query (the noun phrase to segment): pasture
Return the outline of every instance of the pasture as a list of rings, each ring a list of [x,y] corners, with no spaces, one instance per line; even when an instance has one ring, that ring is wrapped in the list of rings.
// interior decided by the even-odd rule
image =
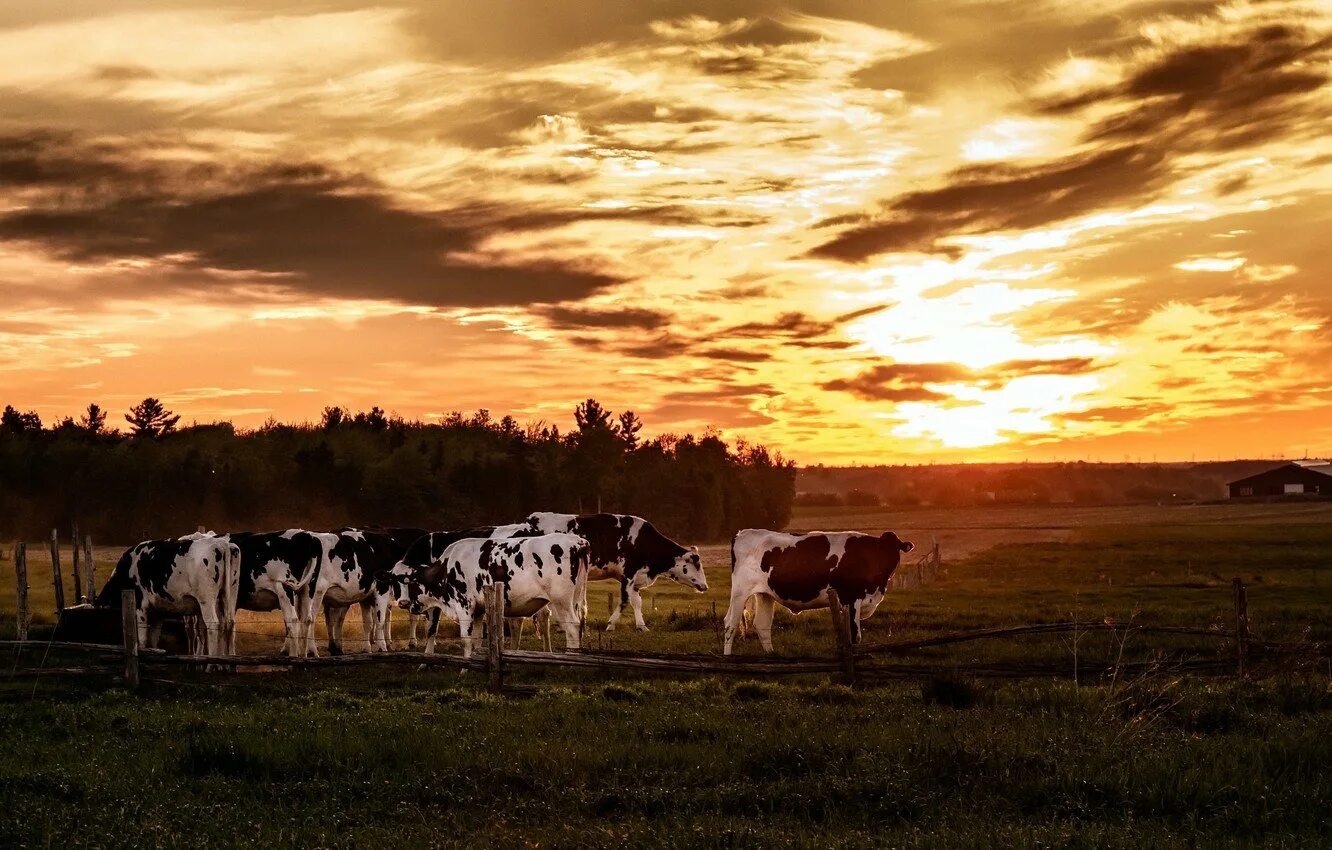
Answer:
[[[43,680],[6,683],[0,690],[0,844],[19,847],[75,841],[110,846],[228,843],[314,846],[499,844],[503,846],[1197,846],[1310,846],[1330,841],[1325,816],[1332,797],[1332,694],[1327,667],[1310,667],[1255,681],[1173,675],[1165,661],[1158,676],[1114,680],[997,682],[942,678],[852,690],[817,677],[759,682],[564,671],[512,673],[518,692],[498,698],[483,692],[483,675],[404,668],[214,676],[173,671],[135,695],[102,683]],[[925,548],[937,536],[948,572],[929,585],[892,592],[865,630],[868,645],[969,629],[1075,618],[1208,627],[1232,625],[1231,577],[1248,583],[1251,628],[1260,639],[1332,640],[1332,505],[1211,505],[1155,508],[997,508],[961,511],[810,510],[796,515],[793,528],[892,528]],[[704,595],[662,582],[645,593],[649,634],[622,629],[599,639],[613,648],[709,653],[718,647],[711,610],[724,613],[728,598],[726,545],[702,546],[711,589]],[[1066,635],[927,649],[911,656],[958,664],[994,659],[1069,658],[1075,645]],[[1226,643],[1134,637],[1128,647],[1095,633],[1076,641],[1081,656],[1152,658],[1172,649],[1227,653]],[[827,613],[778,617],[774,638],[779,655],[828,655],[832,644]],[[242,616],[240,652],[272,651],[282,630],[272,618],[248,613]],[[29,557],[35,614],[50,614],[46,565],[35,546]],[[609,583],[590,584],[589,645],[596,649]],[[13,574],[5,562],[3,630],[12,631]],[[98,548],[98,574],[108,576],[118,550]],[[759,653],[753,638],[736,644],[743,656]]]

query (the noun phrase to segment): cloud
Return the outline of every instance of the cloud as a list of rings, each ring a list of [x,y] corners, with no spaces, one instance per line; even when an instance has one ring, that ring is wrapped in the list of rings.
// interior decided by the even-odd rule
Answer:
[[[367,179],[345,177],[319,164],[275,163],[231,170],[217,165],[171,167],[158,163],[134,163],[123,150],[116,159],[95,148],[79,149],[73,142],[39,134],[9,139],[0,146],[0,181],[52,190],[27,207],[0,213],[0,239],[38,244],[65,260],[88,264],[133,260],[161,261],[175,286],[217,285],[210,272],[263,276],[291,291],[323,296],[351,297],[369,294],[387,300],[435,306],[470,306],[579,300],[618,283],[622,278],[566,261],[543,260],[474,262],[463,258],[497,233],[550,228],[584,220],[655,214],[632,210],[591,211],[475,206],[433,211],[405,208]]]
[[[1085,148],[1073,154],[1047,160],[989,164],[957,169],[937,188],[911,192],[891,200],[879,213],[848,219],[843,215],[823,221],[822,226],[854,225],[810,251],[813,257],[855,262],[880,253],[920,251],[960,255],[962,249],[946,242],[949,237],[1003,230],[1036,228],[1128,202],[1144,204],[1180,177],[1179,159],[1194,153],[1250,147],[1275,138],[1320,132],[1320,106],[1308,98],[1327,81],[1317,62],[1332,55],[1332,39],[1300,26],[1259,25],[1224,28],[1224,19],[1203,18],[1205,22],[1123,62],[1118,83],[1035,98],[1035,110],[1046,115],[1068,116],[1100,110],[1084,134]],[[1231,192],[1241,187],[1231,180]]]
[[[560,330],[601,329],[640,329],[653,330],[665,326],[669,314],[656,310],[641,308],[618,308],[572,307],[564,305],[554,305],[547,307],[538,307],[533,311],[546,319],[552,328]]]
[[[924,363],[893,363],[876,365],[850,378],[837,379],[821,384],[824,390],[846,392],[863,400],[897,402],[941,402],[954,400],[955,396],[946,391],[949,385],[966,384],[990,390],[997,389],[1016,379],[1037,375],[1080,375],[1100,368],[1092,358],[1073,357],[1050,360],[1029,359],[1005,361],[983,369],[972,369],[960,364],[946,362]]]
[[[955,170],[944,187],[905,194],[889,204],[885,218],[872,218],[813,249],[814,257],[854,261],[885,252],[930,251],[959,254],[959,248],[942,246],[939,241],[950,236],[996,230],[1037,227],[1139,197],[1163,186],[1167,175],[1165,154],[1146,145],[1129,145],[1088,153],[1081,153],[1031,166],[988,164]]]

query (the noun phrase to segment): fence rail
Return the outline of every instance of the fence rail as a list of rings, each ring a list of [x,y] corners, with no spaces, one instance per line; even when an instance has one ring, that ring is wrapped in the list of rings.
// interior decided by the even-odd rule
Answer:
[[[552,668],[739,676],[836,674],[851,682],[919,679],[943,676],[975,678],[1071,678],[1075,680],[1160,673],[1233,674],[1242,676],[1252,672],[1251,658],[1329,657],[1331,648],[1326,642],[1282,643],[1253,640],[1248,631],[1247,600],[1242,584],[1236,584],[1236,629],[1226,629],[1089,621],[1042,623],[961,632],[930,638],[855,648],[851,644],[851,609],[831,599],[836,653],[833,657],[739,657],[710,654],[652,653],[582,650],[546,653],[503,648],[502,583],[488,587],[487,639],[473,658],[417,652],[382,652],[324,657],[291,657],[283,655],[234,656],[168,653],[164,650],[140,646],[132,591],[122,594],[123,646],[73,641],[2,640],[0,647],[15,650],[15,661],[9,677],[105,675],[119,672],[125,684],[137,688],[142,669],[185,666],[206,670],[260,668],[280,670],[396,664],[484,671],[491,689],[500,691],[507,668]],[[1153,660],[1099,663],[1051,661],[981,662],[962,664],[943,660],[906,662],[879,659],[934,647],[1038,635],[1096,632],[1177,635],[1205,638],[1234,645],[1233,659],[1223,651],[1213,658],[1159,657]],[[81,653],[105,659],[105,666],[18,668],[19,657],[26,650],[40,651],[43,662],[48,651]]]

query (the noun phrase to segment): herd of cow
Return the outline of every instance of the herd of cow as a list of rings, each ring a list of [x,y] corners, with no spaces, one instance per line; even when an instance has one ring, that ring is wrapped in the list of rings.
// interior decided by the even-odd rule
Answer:
[[[419,616],[427,618],[425,652],[432,653],[441,615],[459,624],[464,656],[471,657],[473,627],[484,608],[487,586],[502,581],[507,618],[535,618],[549,651],[551,619],[564,631],[567,649],[579,648],[588,581],[611,579],[620,582],[620,599],[606,628],[613,631],[628,606],[638,629],[645,630],[641,592],[662,576],[701,592],[709,589],[698,549],[673,542],[642,517],[604,513],[585,515],[538,512],[515,524],[445,532],[403,528],[343,528],[329,533],[293,529],[277,532],[201,533],[140,542],[125,551],[94,605],[118,606],[122,590],[134,591],[140,644],[156,646],[164,616],[181,615],[190,625],[191,651],[212,655],[236,654],[236,610],[280,611],[285,627],[284,655],[317,655],[314,624],[317,611],[323,610],[330,654],[341,654],[343,621],[352,605],[361,607],[365,652],[390,650],[393,607],[409,611],[409,647],[415,647]],[[725,653],[730,655],[734,636],[749,611],[764,649],[771,652],[771,624],[776,603],[796,612],[826,607],[829,589],[852,611],[853,638],[859,638],[859,622],[872,614],[882,600],[903,553],[913,548],[890,531],[878,536],[850,532],[793,534],[746,528],[732,541],[731,603],[725,619]]]

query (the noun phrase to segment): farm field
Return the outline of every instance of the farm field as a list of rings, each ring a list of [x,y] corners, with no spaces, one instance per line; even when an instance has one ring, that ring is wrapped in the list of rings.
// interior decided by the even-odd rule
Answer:
[[[1332,794],[1332,690],[1321,666],[1256,681],[1172,675],[1165,660],[1159,676],[1113,680],[992,682],[944,677],[852,690],[818,676],[750,683],[708,678],[514,670],[514,695],[486,695],[481,675],[403,667],[219,677],[173,671],[135,695],[102,683],[10,682],[0,695],[0,846],[45,846],[77,834],[105,847],[225,844],[324,846],[499,844],[503,846],[1318,846],[1332,841],[1325,819]],[[1233,625],[1231,577],[1247,582],[1252,629],[1259,639],[1332,639],[1332,524],[1325,506],[1217,505],[1179,513],[1177,508],[800,513],[793,527],[895,528],[924,547],[937,535],[947,571],[931,584],[893,592],[866,628],[866,644],[1070,617],[1209,627]],[[706,546],[707,595],[664,584],[647,592],[650,633],[601,633],[607,584],[591,585],[590,645],[709,653],[718,644],[710,614],[727,606],[727,547]],[[952,662],[1071,657],[1069,636],[998,641],[919,651],[907,658]],[[1134,638],[1128,647],[1095,633],[1077,643],[1083,658],[1152,658],[1175,649],[1228,654],[1226,641]],[[777,618],[774,639],[780,655],[828,655],[833,641],[827,615]],[[281,628],[257,613],[244,620],[242,652],[270,651]],[[99,549],[99,574],[106,576],[117,552]],[[759,654],[753,638],[737,643],[739,654]],[[48,575],[33,556],[33,576]]]

